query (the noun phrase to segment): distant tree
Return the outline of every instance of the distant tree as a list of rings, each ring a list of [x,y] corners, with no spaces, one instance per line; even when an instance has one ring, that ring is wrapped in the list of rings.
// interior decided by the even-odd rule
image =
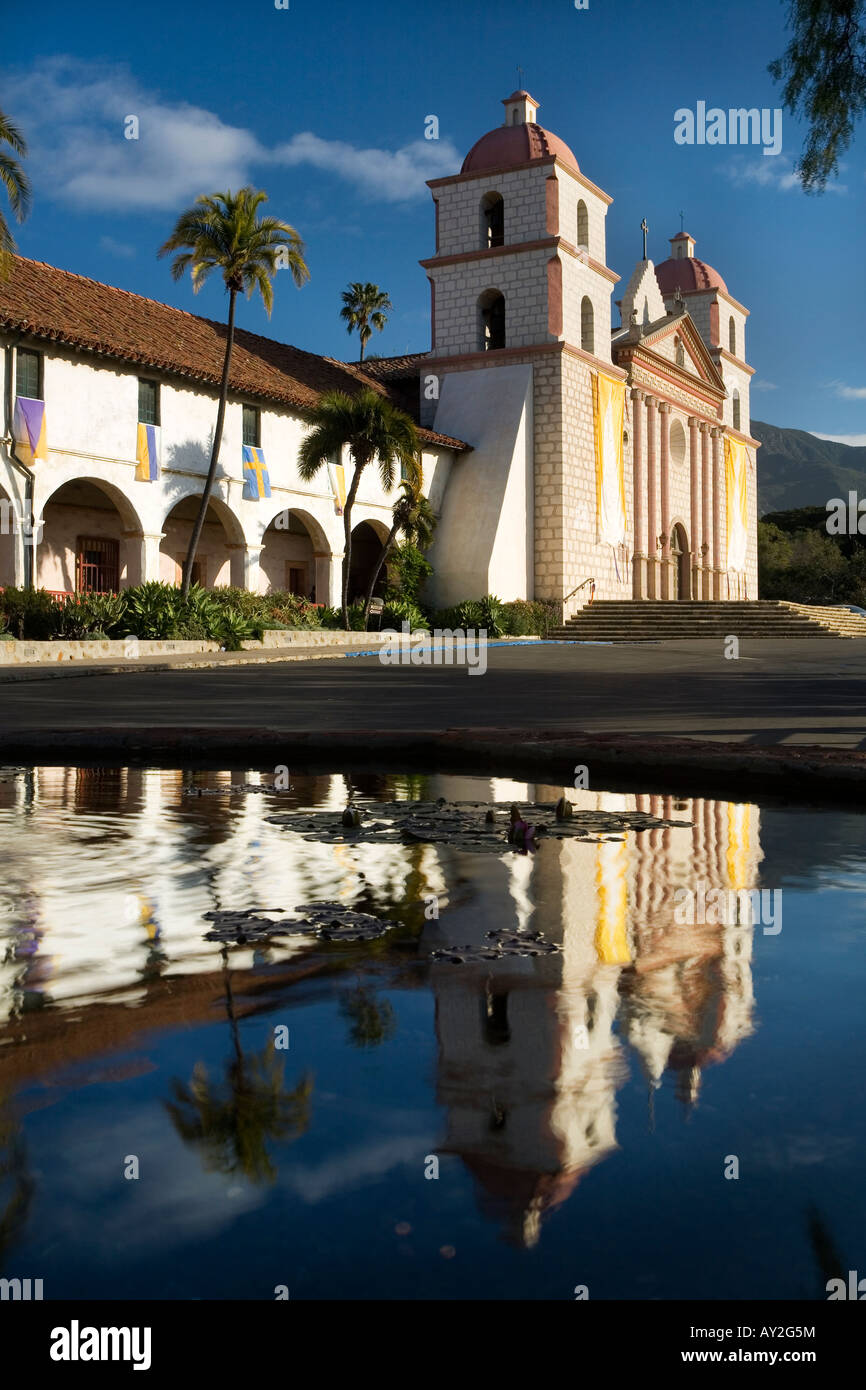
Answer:
[[[30,182],[17,160],[3,147],[8,146],[16,154],[23,157],[27,156],[27,145],[18,127],[0,110],[0,182],[6,190],[12,212],[19,223],[23,221],[29,211],[30,201]],[[16,247],[5,217],[0,212],[0,279],[8,278],[11,267],[11,257]]]
[[[809,124],[805,145],[796,169],[806,192],[824,192],[828,178],[838,171],[839,159],[851,143],[856,122],[866,110],[866,0],[790,0],[789,28],[793,36],[783,56],[770,64],[768,69],[775,81],[783,83],[782,100],[792,115],[805,117]]]
[[[193,564],[213,489],[223,431],[235,327],[236,295],[243,290],[249,299],[258,289],[269,317],[273,301],[273,277],[282,266],[289,269],[295,284],[300,287],[309,277],[302,240],[294,228],[274,218],[257,215],[268,194],[245,186],[239,192],[200,196],[180,217],[174,230],[157,254],[161,257],[177,251],[170,268],[173,280],[180,280],[189,268],[196,294],[213,270],[219,270],[229,294],[228,324],[216,423],[212,445],[210,464],[183,571],[182,592],[185,598],[190,590]]]
[[[347,324],[347,333],[357,331],[360,339],[360,361],[364,360],[365,348],[374,328],[378,331],[382,331],[387,323],[386,311],[390,311],[393,307],[388,295],[375,284],[369,283],[351,282],[347,290],[342,293],[343,307],[340,312],[340,316]]]

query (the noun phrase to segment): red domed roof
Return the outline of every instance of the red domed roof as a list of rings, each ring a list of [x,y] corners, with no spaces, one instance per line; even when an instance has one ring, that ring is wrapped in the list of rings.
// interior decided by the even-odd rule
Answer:
[[[704,291],[716,288],[728,293],[727,286],[719,273],[712,267],[697,258],[685,256],[677,258],[670,258],[655,267],[655,273],[663,296],[672,295],[678,287],[684,293],[695,291]]]
[[[483,135],[470,150],[463,162],[461,173],[477,172],[489,169],[519,166],[530,161],[556,155],[575,172],[579,172],[577,161],[572,151],[564,141],[539,125],[532,123],[521,123],[514,125],[500,126]]]

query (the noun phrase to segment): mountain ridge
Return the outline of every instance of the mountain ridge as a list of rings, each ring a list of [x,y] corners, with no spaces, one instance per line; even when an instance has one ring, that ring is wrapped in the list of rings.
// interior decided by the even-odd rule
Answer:
[[[757,458],[758,484],[758,514],[816,506],[824,507],[831,498],[846,498],[850,490],[866,497],[866,446],[853,446],[821,439],[805,431],[751,420],[751,433],[762,445]]]

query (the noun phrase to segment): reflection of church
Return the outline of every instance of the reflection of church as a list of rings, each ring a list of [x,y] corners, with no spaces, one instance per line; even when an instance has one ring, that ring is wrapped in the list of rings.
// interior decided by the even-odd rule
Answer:
[[[675,889],[697,885],[734,889],[756,887],[760,854],[757,808],[710,801],[570,791],[581,809],[634,810],[694,824],[582,841],[543,839],[535,856],[467,856],[450,846],[316,843],[269,839],[264,819],[273,809],[263,797],[183,796],[184,787],[256,783],[261,775],[244,770],[195,774],[149,769],[38,768],[0,783],[0,821],[28,831],[6,836],[13,848],[4,865],[4,952],[0,957],[0,1041],[8,1075],[17,1081],[127,1046],[142,1030],[184,1027],[222,1015],[224,984],[219,946],[203,939],[203,913],[216,907],[293,905],[324,898],[380,909],[416,905],[433,893],[440,903],[440,919],[425,922],[420,946],[482,944],[491,927],[530,927],[562,947],[556,955],[429,967],[438,1051],[435,1086],[445,1119],[437,1150],[460,1158],[476,1182],[479,1201],[519,1244],[536,1242],[544,1214],[564,1202],[592,1168],[617,1148],[617,1096],[634,1061],[651,1098],[668,1078],[684,1105],[694,1104],[706,1067],[725,1058],[752,1029],[751,928],[738,926],[684,926],[674,920]],[[315,966],[308,941],[294,939],[271,950],[241,947],[232,954],[237,1016],[261,1009]],[[438,776],[418,783],[391,781],[386,794],[478,800],[478,782]],[[344,777],[294,778],[300,804],[343,810],[348,789]],[[496,801],[556,801],[561,789],[494,781],[488,793]],[[417,971],[405,976],[403,955],[395,987],[421,985]],[[76,863],[74,891],[69,890],[69,862]]]
[[[538,1239],[542,1215],[566,1199],[589,1169],[616,1148],[616,1092],[628,1079],[630,1054],[635,1054],[651,1096],[669,1073],[679,1096],[689,1106],[696,1099],[703,1069],[724,1058],[752,1031],[751,928],[736,926],[679,926],[674,919],[675,890],[703,880],[712,887],[739,888],[755,885],[760,857],[757,808],[710,801],[571,792],[579,806],[609,810],[640,809],[660,817],[695,822],[691,828],[632,832],[594,844],[572,839],[543,841],[533,860],[517,857],[500,863],[498,912],[491,907],[492,877],[485,879],[484,925],[523,922],[563,947],[559,955],[456,967],[445,962],[433,968],[439,1060],[436,1092],[448,1115],[441,1151],[459,1155],[476,1181],[481,1205],[498,1215],[511,1240],[531,1246]],[[456,946],[484,938],[469,906],[443,916],[429,934]],[[523,788],[526,799],[556,800],[560,788]]]

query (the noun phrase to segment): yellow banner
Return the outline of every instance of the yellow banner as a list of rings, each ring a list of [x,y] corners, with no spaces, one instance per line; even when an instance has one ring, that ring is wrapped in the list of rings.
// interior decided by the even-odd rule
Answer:
[[[345,509],[346,495],[345,470],[343,464],[330,462],[328,466],[335,500],[335,509],[338,515],[342,515]]]
[[[617,547],[625,542],[627,528],[623,444],[623,431],[625,392],[625,383],[597,372],[592,379],[597,494],[597,529],[599,540]]]
[[[728,571],[744,572],[746,568],[746,556],[748,537],[748,454],[745,444],[725,436],[726,519],[727,523],[727,556],[726,567]]]

